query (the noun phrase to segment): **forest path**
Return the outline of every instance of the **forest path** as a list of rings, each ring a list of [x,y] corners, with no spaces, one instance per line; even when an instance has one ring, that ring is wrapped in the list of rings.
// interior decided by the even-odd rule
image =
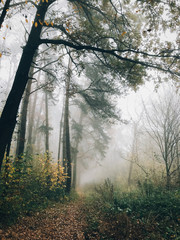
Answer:
[[[63,204],[56,204],[52,207],[45,210],[41,212],[37,212],[29,216],[23,217],[17,224],[10,227],[5,230],[0,230],[0,239],[3,240],[40,240],[38,239],[45,240],[45,239],[52,240],[85,240],[84,231],[87,225],[86,222],[86,217],[83,198],[80,199]]]

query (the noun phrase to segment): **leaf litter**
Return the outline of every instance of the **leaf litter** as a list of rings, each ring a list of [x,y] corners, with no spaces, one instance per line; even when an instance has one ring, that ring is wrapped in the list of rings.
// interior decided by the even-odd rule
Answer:
[[[56,204],[52,207],[40,212],[33,213],[31,216],[27,216],[20,219],[18,223],[5,229],[0,230],[0,240],[37,240],[41,239],[54,240],[84,240],[85,238],[83,230],[86,228],[86,222],[83,204],[83,201],[79,199],[79,200],[73,202],[69,202],[65,204]]]

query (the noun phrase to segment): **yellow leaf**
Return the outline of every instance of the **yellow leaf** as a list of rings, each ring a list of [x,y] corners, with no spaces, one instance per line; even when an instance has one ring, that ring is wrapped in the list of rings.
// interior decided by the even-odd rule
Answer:
[[[34,21],[32,21],[32,24],[34,24]]]
[[[42,26],[43,24],[40,19],[39,22]]]
[[[26,19],[25,20],[28,24],[28,20]]]
[[[8,28],[8,25],[5,26]]]
[[[46,22],[48,21],[44,21],[47,26],[50,25]]]
[[[48,3],[48,0],[45,1]]]
[[[0,59],[2,57],[2,53],[0,53]]]
[[[124,31],[121,35],[122,36],[124,36],[127,32]]]
[[[5,37],[2,38],[5,40]]]
[[[7,13],[9,10],[10,9],[6,9]]]
[[[53,26],[53,22],[51,22],[52,27]]]
[[[67,30],[65,31],[70,32],[68,28],[65,29]]]
[[[27,4],[27,1],[25,1],[25,4]]]
[[[4,4],[4,2],[5,1],[1,0],[2,4]]]
[[[39,26],[38,25],[37,21],[36,23],[35,21],[35,27]]]

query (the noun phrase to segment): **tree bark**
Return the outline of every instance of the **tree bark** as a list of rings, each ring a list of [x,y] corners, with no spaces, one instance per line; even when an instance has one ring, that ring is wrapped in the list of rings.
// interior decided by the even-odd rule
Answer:
[[[49,155],[49,123],[48,114],[49,116],[48,109],[48,93],[45,89],[45,124],[46,128],[45,135],[45,150],[48,157]]]
[[[40,37],[42,26],[39,22],[44,22],[45,15],[50,4],[52,4],[54,1],[43,2],[41,1],[38,6],[34,22],[38,24],[38,26],[33,24],[26,46],[24,48],[15,77],[13,85],[8,97],[1,116],[0,121],[0,170],[2,165],[2,164],[7,144],[10,142],[16,123],[16,119],[20,102],[21,100],[28,81],[28,75],[34,55],[40,43]]]
[[[168,165],[168,161],[167,160],[166,167],[166,187],[168,191],[170,189],[171,179],[170,169]]]
[[[37,115],[37,119],[36,124],[34,128],[34,130],[32,138],[32,145],[37,147],[34,148],[36,149],[34,150],[38,153],[40,153],[40,149],[41,141],[42,134],[39,132],[39,128],[41,119],[41,116],[42,110],[44,106],[44,100],[42,97],[40,104]]]
[[[71,175],[72,177],[71,168],[71,163],[72,165],[71,156],[71,150],[70,141],[69,124],[69,91],[70,87],[71,71],[71,60],[69,60],[68,69],[68,75],[66,83],[66,91],[65,102],[64,117],[64,121],[63,138],[63,166],[65,167],[67,175],[66,188],[66,192],[69,193],[70,193],[71,189]]]
[[[138,122],[134,122],[133,125],[133,139],[131,153],[131,158],[129,170],[128,181],[128,185],[130,188],[132,181],[132,176],[134,163],[138,164],[137,163],[138,159],[138,125],[139,121],[140,121],[141,117],[140,118],[138,121]]]
[[[60,179],[60,167],[62,159],[61,158],[61,154],[62,138],[63,122],[64,113],[64,109],[63,108],[61,115],[60,123],[59,136],[58,152],[58,156],[57,160],[58,158],[57,162],[58,166],[57,171],[58,169],[57,179],[57,183],[59,183]]]
[[[74,146],[75,151],[73,157],[73,172],[72,187],[74,189],[76,189],[77,185],[77,161],[78,149],[80,141],[80,138],[75,138],[75,148]],[[82,110],[80,116],[79,121],[79,125],[82,125],[83,115],[83,113]]]
[[[4,22],[5,17],[7,13],[7,11],[9,8],[9,7],[11,0],[6,0],[2,13],[0,17],[0,29],[2,27],[2,23]]]
[[[29,79],[24,96],[23,102],[22,103],[22,107],[20,120],[20,124],[18,132],[17,145],[16,153],[16,157],[21,157],[24,153],[25,144],[26,130],[27,119],[28,107],[30,92],[31,91],[32,79]],[[33,69],[31,69],[30,74],[31,77]]]
[[[62,143],[61,145],[62,141],[62,136],[63,122],[64,112],[64,108],[62,111],[60,123],[59,136],[58,152],[58,160],[62,159],[61,158],[61,147]]]
[[[128,178],[128,186],[130,187],[132,182],[131,178],[132,178],[133,164],[133,161],[131,161],[130,164]]]
[[[34,127],[33,129],[34,125],[35,111],[36,107],[37,97],[37,92],[36,90],[33,101],[32,106],[30,109],[30,114],[31,112],[29,119],[28,133],[27,146],[26,151],[28,155],[29,153],[29,155],[33,154],[32,139],[33,133]]]

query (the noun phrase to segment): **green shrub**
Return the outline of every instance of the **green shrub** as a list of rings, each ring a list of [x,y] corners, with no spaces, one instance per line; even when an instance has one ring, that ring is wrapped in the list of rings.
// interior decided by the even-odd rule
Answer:
[[[180,234],[179,224],[180,216],[180,191],[174,189],[168,192],[167,189],[159,186],[154,186],[152,182],[145,180],[145,182],[138,184],[138,188],[133,192],[121,192],[117,187],[113,186],[112,182],[108,179],[105,183],[95,187],[95,191],[93,195],[87,199],[87,205],[92,209],[93,207],[93,215],[96,211],[95,217],[96,215],[96,222],[107,222],[115,224],[117,226],[113,229],[118,229],[117,232],[121,230],[120,234],[125,238],[131,239],[178,239],[178,234]],[[119,224],[123,222],[124,220],[124,228],[131,226],[132,229],[125,233],[122,232]],[[136,231],[141,237],[137,238],[135,237]],[[104,227],[99,224],[97,229],[101,229]],[[94,220],[92,217],[90,220],[93,224]],[[129,232],[134,232],[134,236]],[[114,239],[118,239],[114,235]],[[109,239],[104,237],[101,239]],[[108,224],[105,225],[109,226]],[[110,235],[110,229],[109,232]]]

